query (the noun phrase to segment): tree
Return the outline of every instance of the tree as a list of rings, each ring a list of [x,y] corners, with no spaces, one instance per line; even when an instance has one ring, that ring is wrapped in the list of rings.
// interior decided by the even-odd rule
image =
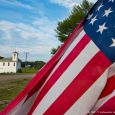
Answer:
[[[27,62],[21,62],[21,67],[25,67],[25,65],[30,65],[31,68],[34,67],[34,63],[36,62],[29,61]]]
[[[72,32],[75,27],[79,24],[82,19],[83,21],[83,19],[86,15],[93,5],[93,4],[88,2],[87,0],[83,0],[82,4],[81,4],[77,6],[75,5],[72,10],[68,18],[67,18],[62,21],[58,22],[58,23],[57,27],[55,31],[56,31],[56,35],[59,41],[63,42],[61,43],[65,42],[68,37]],[[52,54],[56,54],[54,53],[56,52],[58,48],[53,48],[51,52]]]
[[[0,59],[3,59],[5,57],[0,56]]]
[[[51,53],[52,55],[55,54],[60,47],[59,45],[57,48],[52,48]]]
[[[93,4],[88,2],[87,0],[83,0],[82,4],[77,6],[74,6],[69,17],[62,21],[58,23],[58,25],[56,29],[56,33],[59,40],[59,41],[64,42],[65,42],[65,41],[72,32],[73,30],[80,22],[86,15],[91,8]]]
[[[43,61],[35,61],[34,66],[34,68],[39,70],[40,69],[45,65],[45,62]]]

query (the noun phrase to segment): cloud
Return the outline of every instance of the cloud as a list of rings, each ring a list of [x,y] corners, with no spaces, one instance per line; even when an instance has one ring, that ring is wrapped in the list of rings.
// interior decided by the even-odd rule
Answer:
[[[87,0],[93,3],[94,3],[98,0]]]
[[[53,3],[63,6],[67,8],[72,9],[74,5],[78,5],[83,1],[81,0],[48,0],[52,3]],[[98,0],[87,0],[94,3]]]
[[[8,35],[10,34],[12,36],[13,34],[16,38],[15,33],[23,39],[30,39],[34,38],[39,40],[43,40],[48,38],[49,37],[53,37],[54,33],[55,33],[54,30],[56,27],[56,22],[52,22],[54,21],[50,22],[46,17],[44,19],[44,17],[42,18],[36,18],[32,23],[32,25],[27,24],[23,23],[16,23],[8,21],[0,21],[0,30],[4,33],[6,34],[4,35],[7,35],[2,37],[4,39],[10,39],[7,36]],[[14,39],[13,36],[12,39]]]
[[[30,52],[31,56],[36,57],[37,54],[38,58],[40,55],[44,55],[44,59],[42,60],[47,60],[51,57],[50,53],[51,49],[52,48],[60,44],[56,37],[55,39],[55,34],[54,30],[56,27],[56,23],[55,21],[51,21],[46,17],[40,17],[42,18],[37,18],[32,21],[31,26],[30,24],[22,23],[16,23],[8,21],[0,21],[0,42],[4,44],[0,44],[0,47],[2,50],[0,55],[6,56],[6,53],[4,52],[13,52],[16,46],[17,51],[21,52]]]
[[[32,9],[34,8],[30,5],[26,4],[25,4],[16,0],[3,0],[1,1],[15,6],[20,7],[31,10]]]
[[[74,5],[79,5],[79,0],[50,0],[51,3],[59,4],[60,5],[70,9],[73,8]]]

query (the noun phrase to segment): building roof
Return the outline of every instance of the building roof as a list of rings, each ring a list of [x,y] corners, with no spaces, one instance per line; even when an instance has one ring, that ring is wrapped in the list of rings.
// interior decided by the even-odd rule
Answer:
[[[1,60],[0,58],[0,62],[16,62],[11,59],[13,58],[2,58]],[[22,60],[18,59],[19,62],[22,62],[20,61]]]
[[[12,53],[16,53],[19,54],[17,53],[19,52],[15,51]]]

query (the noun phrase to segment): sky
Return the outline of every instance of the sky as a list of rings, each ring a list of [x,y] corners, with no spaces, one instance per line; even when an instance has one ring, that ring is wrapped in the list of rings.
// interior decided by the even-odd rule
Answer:
[[[60,43],[56,37],[56,33],[55,30],[57,26],[57,23],[68,17],[70,13],[73,6],[75,5],[79,5],[82,1],[83,0],[0,0],[0,56],[6,57],[10,57],[12,54],[12,52],[16,50],[19,54],[19,58],[23,61],[25,60],[25,52],[28,52],[28,61],[31,61],[42,60],[47,62],[51,57],[51,52],[50,54],[51,49],[57,47]],[[97,0],[88,0],[91,2],[95,2]]]

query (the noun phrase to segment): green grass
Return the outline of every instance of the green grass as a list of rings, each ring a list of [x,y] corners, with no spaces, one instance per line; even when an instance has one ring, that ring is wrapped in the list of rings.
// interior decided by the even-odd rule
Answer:
[[[11,73],[13,72],[9,73],[0,73],[0,75],[9,75],[22,74],[28,74],[33,73],[31,74],[36,73],[39,71],[37,69],[33,68],[22,68],[18,70],[17,73]]]
[[[18,73],[37,73],[38,71],[37,69],[34,68],[21,68],[21,70],[20,69]],[[21,71],[21,72],[20,72]]]
[[[24,78],[22,79],[18,79],[8,80],[0,81],[0,111],[4,109],[9,102],[11,102],[11,100],[13,100],[19,93],[24,87],[31,78]]]

